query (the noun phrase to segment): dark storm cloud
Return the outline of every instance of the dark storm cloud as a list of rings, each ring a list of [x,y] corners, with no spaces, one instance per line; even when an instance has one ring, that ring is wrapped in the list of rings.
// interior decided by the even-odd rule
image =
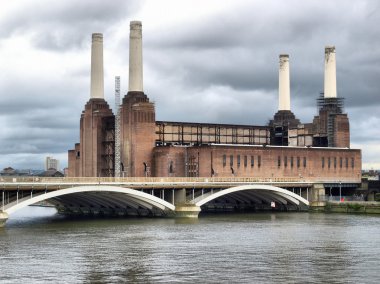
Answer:
[[[53,154],[62,159],[67,156],[67,150],[72,148],[79,139],[79,120],[82,109],[89,96],[90,49],[89,51],[91,33],[108,31],[135,13],[141,5],[140,1],[28,1],[0,19],[0,43],[10,41],[14,37],[29,38],[31,47],[42,52],[34,52],[33,56],[41,58],[35,62],[27,56],[30,48],[14,52],[18,58],[16,62],[2,60],[5,71],[0,82],[0,120],[3,126],[0,141],[1,166],[11,165],[17,167],[29,167],[42,168],[44,156]],[[79,49],[88,50],[82,55],[89,60],[83,60],[84,65],[73,66],[53,66],[62,63],[56,58],[46,57],[46,51],[58,51],[64,61],[62,54],[72,51],[78,53]],[[20,64],[25,57],[26,62],[17,69],[14,64]],[[68,162],[63,159],[60,164],[64,166]],[[13,66],[4,67],[4,62]],[[49,58],[53,59],[55,63],[49,62]],[[7,46],[0,44],[0,48]]]
[[[299,2],[301,1],[271,2],[265,7],[264,2],[257,4],[247,5],[247,9],[234,13],[229,11],[183,26],[173,25],[145,36],[146,48],[145,54],[155,66],[169,72],[176,72],[179,68],[183,74],[183,82],[202,87],[209,85],[225,85],[237,90],[253,90],[277,91],[278,56],[281,52],[290,54],[292,89],[292,98],[297,98],[302,105],[309,106],[314,105],[320,91],[323,91],[324,46],[333,44],[337,47],[338,93],[346,97],[348,106],[359,104],[364,105],[371,105],[372,101],[359,99],[357,94],[362,93],[370,98],[374,99],[380,86],[378,78],[379,65],[374,58],[380,58],[380,50],[371,48],[372,44],[379,45],[379,33],[377,27],[380,21],[377,4],[363,1],[355,1],[353,5],[349,5],[344,1],[336,1],[324,2],[322,6],[320,1]],[[154,58],[160,58],[158,63]]]
[[[128,51],[129,39],[128,22],[132,19],[142,20],[144,45],[144,88],[151,100],[156,102],[157,120],[167,120],[264,125],[277,110],[278,82],[278,55],[284,53],[290,54],[291,98],[292,111],[304,122],[311,122],[317,112],[315,101],[323,89],[324,49],[325,45],[335,45],[337,53],[337,69],[338,95],[345,97],[345,103],[350,119],[352,141],[356,146],[374,145],[380,134],[377,130],[380,81],[380,37],[378,27],[380,23],[379,2],[358,0],[348,2],[343,0],[331,1],[231,1],[231,7],[203,16],[193,15],[187,19],[170,20],[171,15],[176,13],[166,1],[159,3],[167,12],[168,22],[158,18],[148,24],[148,19],[135,17],[137,13],[143,12],[150,1],[100,1],[27,1],[21,6],[0,18],[0,57],[5,56],[1,53],[2,43],[19,36],[30,39],[31,48],[60,57],[67,55],[62,61],[82,61],[53,77],[49,72],[54,69],[43,69],[47,59],[42,57],[38,67],[28,73],[23,71],[31,66],[23,66],[10,73],[6,71],[0,81],[0,121],[4,127],[0,137],[1,167],[8,160],[31,166],[38,164],[32,159],[43,159],[49,152],[65,160],[67,150],[72,148],[79,139],[79,120],[82,109],[89,96],[90,50],[90,37],[93,32],[104,32],[105,76],[105,93],[109,104],[113,106],[113,75],[118,72],[122,72],[122,88],[127,89]],[[194,0],[194,5],[205,6],[210,3]],[[364,160],[373,161],[369,154],[363,153]],[[34,76],[34,71],[41,73]]]

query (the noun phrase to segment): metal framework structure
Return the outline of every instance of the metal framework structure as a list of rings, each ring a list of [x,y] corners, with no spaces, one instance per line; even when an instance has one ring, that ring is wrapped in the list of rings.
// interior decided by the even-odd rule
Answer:
[[[328,147],[334,147],[334,135],[335,131],[334,127],[335,121],[335,115],[344,113],[344,98],[325,98],[321,92],[319,99],[318,97],[317,102],[318,111],[325,111],[327,114],[327,135]]]
[[[213,144],[234,144],[257,145],[270,144],[270,128],[263,126],[232,125],[226,124],[189,123],[183,122],[176,122],[156,121],[156,145],[162,146],[169,145],[190,145]]]
[[[339,97],[333,98],[326,98],[324,97],[324,93],[321,93],[319,98],[317,100],[318,113],[321,110],[325,110],[335,114],[342,114],[344,111],[344,98]]]
[[[102,157],[103,161],[101,171],[102,176],[109,177],[113,177],[114,175],[114,159],[115,155],[114,151],[115,145],[115,135],[114,120],[110,117],[105,117],[102,124],[103,126],[102,133],[102,137],[104,137],[102,143]]]
[[[120,177],[121,173],[121,169],[120,164],[121,166],[120,147],[120,76],[116,76],[115,79],[115,174],[114,172],[115,177]]]

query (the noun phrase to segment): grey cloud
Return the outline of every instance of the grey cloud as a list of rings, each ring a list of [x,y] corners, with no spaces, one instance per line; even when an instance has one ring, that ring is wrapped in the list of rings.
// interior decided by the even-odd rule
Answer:
[[[249,124],[264,125],[277,110],[278,66],[278,54],[286,53],[290,54],[291,96],[292,110],[302,122],[311,122],[316,112],[316,98],[323,89],[324,55],[324,46],[332,44],[337,47],[337,67],[338,95],[344,97],[351,126],[351,139],[355,145],[373,145],[379,136],[377,128],[380,82],[380,38],[378,26],[380,22],[379,4],[374,1],[353,1],[350,5],[342,0],[325,2],[292,0],[288,1],[268,1],[240,2],[227,11],[200,19],[195,16],[193,21],[179,24],[174,21],[164,25],[158,21],[157,26],[143,29],[144,45],[144,81],[145,91],[156,104],[157,120]],[[32,159],[41,159],[46,152],[64,157],[66,151],[72,148],[79,138],[79,117],[89,94],[89,51],[91,32],[105,32],[105,75],[113,77],[113,64],[121,64],[128,70],[128,29],[122,37],[114,37],[119,25],[128,21],[143,6],[140,1],[65,1],[55,5],[39,7],[31,13],[28,5],[0,20],[0,39],[19,34],[31,36],[34,47],[56,51],[57,54],[82,48],[88,51],[88,64],[78,69],[68,71],[67,77],[58,80],[49,78],[49,74],[43,79],[14,78],[0,82],[0,118],[6,129],[18,128],[18,132],[4,131],[0,138],[3,160],[7,157],[20,164],[34,165],[38,163],[24,158],[29,154]],[[112,82],[105,82],[108,103],[113,106]],[[118,54],[117,61],[108,61],[107,54]],[[122,78],[123,86],[127,84],[127,74]],[[107,49],[107,43],[112,42],[112,49]],[[368,161],[370,155],[362,154]],[[368,114],[374,117],[371,121]],[[363,124],[367,120],[371,123]]]
[[[32,34],[33,44],[38,48],[63,51],[73,48],[79,48],[87,43],[88,36],[94,32],[104,32],[108,30],[115,24],[126,19],[134,13],[141,7],[142,1],[128,1],[118,0],[108,1],[97,0],[93,1],[57,1],[53,3],[46,1],[29,2],[29,3],[7,17],[0,21],[0,36],[4,38],[16,33],[24,34],[28,33]]]

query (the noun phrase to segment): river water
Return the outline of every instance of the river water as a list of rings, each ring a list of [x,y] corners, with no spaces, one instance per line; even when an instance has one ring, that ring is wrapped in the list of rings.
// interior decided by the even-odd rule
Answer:
[[[0,283],[121,283],[125,282],[134,283],[329,283],[380,283],[380,216],[308,213],[262,213],[202,216],[198,220],[170,219],[67,219],[55,214],[54,209],[32,207],[12,216],[8,221],[5,228],[0,228]]]

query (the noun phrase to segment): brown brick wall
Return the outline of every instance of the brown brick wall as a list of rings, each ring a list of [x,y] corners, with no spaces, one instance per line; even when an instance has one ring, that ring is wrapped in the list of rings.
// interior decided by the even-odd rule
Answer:
[[[339,147],[350,147],[350,139],[349,124],[349,120],[346,114],[338,114],[340,115],[336,115],[334,122],[334,146]]]
[[[182,147],[155,147],[153,157],[153,164],[154,170],[152,174],[157,177],[175,177],[182,176],[180,177],[186,176],[185,170],[186,162],[185,158],[187,149]]]
[[[70,177],[76,177],[76,151],[74,150],[69,150],[68,153],[68,171],[67,176]]]
[[[155,176],[168,176],[170,164],[173,160],[174,168],[173,176],[186,176],[186,159],[188,164],[187,167],[191,164],[190,160],[192,156],[200,177],[211,177],[213,172],[215,177],[234,177],[299,178],[311,180],[355,180],[360,181],[361,177],[361,150],[330,148],[304,148],[282,147],[258,147],[252,146],[248,147],[240,146],[202,146],[200,147],[156,147],[154,150],[155,163],[156,167],[155,172]],[[280,166],[278,166],[278,159],[280,156]],[[322,168],[322,157],[325,161]],[[229,163],[232,155],[232,165]],[[240,165],[237,163],[240,155]],[[348,167],[346,167],[346,158],[348,162]],[[327,165],[330,158],[330,167]],[[225,165],[223,162],[225,154]],[[352,158],[354,163],[352,168]],[[304,167],[304,160],[306,163]]]
[[[124,168],[125,176],[151,176],[153,171],[152,162],[153,149],[155,146],[155,111],[154,104],[149,102],[149,100],[145,94],[141,92],[130,92],[123,98],[123,102],[121,112],[121,161]],[[144,162],[147,166],[148,172],[145,172]]]
[[[81,177],[82,175],[82,171],[83,169],[81,167],[81,160],[80,147],[80,143],[76,143],[75,146],[75,156],[76,154],[75,163],[75,177]]]
[[[102,158],[104,136],[104,117],[112,117],[112,112],[104,99],[92,99],[86,104],[85,109],[82,113],[80,124],[80,153],[81,171],[80,176],[89,177],[103,176],[101,170],[104,166],[104,162]]]

